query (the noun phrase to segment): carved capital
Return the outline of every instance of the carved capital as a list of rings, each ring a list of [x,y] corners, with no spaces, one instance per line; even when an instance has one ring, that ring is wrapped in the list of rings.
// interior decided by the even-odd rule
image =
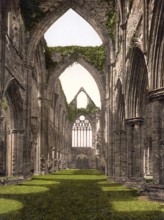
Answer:
[[[147,98],[149,102],[157,101],[161,101],[164,100],[164,88],[159,88],[161,89],[156,89],[149,92]]]
[[[23,134],[24,132],[24,130],[18,129],[10,129],[12,130],[8,130],[7,133],[8,134]]]
[[[134,118],[126,119],[126,124],[133,126],[138,124],[139,125],[143,125],[144,121],[144,118],[138,117]]]
[[[18,129],[15,129],[11,130],[11,133],[14,134],[18,134],[19,132],[19,130]]]
[[[121,134],[119,135],[126,134],[126,131],[124,130],[117,130],[113,132],[117,135],[118,135]]]

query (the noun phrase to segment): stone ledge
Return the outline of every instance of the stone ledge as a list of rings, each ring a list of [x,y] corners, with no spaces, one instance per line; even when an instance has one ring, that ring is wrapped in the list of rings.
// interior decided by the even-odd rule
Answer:
[[[164,88],[159,88],[161,89],[156,89],[151,91],[148,93],[148,97],[147,98],[149,102],[150,102],[154,101],[159,100],[159,101],[164,100]]]
[[[132,188],[136,188],[141,191],[144,191],[146,183],[144,179],[142,178],[130,178],[132,179],[128,179],[125,184],[127,187]]]
[[[31,178],[27,177],[29,178],[23,178],[25,177],[21,176],[20,177],[12,179],[11,177],[11,179],[7,177],[1,178],[0,181],[0,186],[12,185],[19,184],[20,183],[28,180],[32,178],[30,177]]]
[[[152,185],[146,185],[145,191],[147,192],[148,196],[149,199],[154,200],[160,201],[164,202],[164,185],[156,185],[150,184]]]

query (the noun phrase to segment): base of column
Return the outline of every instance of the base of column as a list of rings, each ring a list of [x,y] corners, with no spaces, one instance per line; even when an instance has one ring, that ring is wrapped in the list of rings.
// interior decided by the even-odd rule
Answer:
[[[125,185],[130,188],[134,188],[143,189],[144,190],[146,182],[145,182],[144,178],[139,177],[137,178],[138,177],[134,178],[134,177],[127,180],[126,181]]]
[[[127,177],[115,177],[113,180],[118,183],[125,183],[127,179]]]
[[[108,177],[108,181],[111,182],[119,183],[124,184],[126,183],[127,178],[125,177]]]
[[[38,171],[36,171],[35,170],[34,175],[37,175],[35,176],[42,174]]]
[[[146,186],[145,190],[148,195],[148,198],[152,200],[155,200],[164,202],[164,185],[156,185],[150,184],[152,185],[146,185]]]

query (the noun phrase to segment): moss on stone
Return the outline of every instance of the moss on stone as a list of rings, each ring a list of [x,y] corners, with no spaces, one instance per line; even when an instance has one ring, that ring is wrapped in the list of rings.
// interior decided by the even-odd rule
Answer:
[[[3,96],[1,105],[3,110],[6,111],[8,106],[8,103],[6,97],[4,97]]]
[[[76,46],[67,46],[65,47],[49,47],[48,49],[48,53],[46,54],[51,54],[51,58],[52,58],[52,54],[55,53],[55,52],[60,54],[62,58],[60,62],[60,63],[64,62],[65,59],[69,56],[71,56],[75,61],[78,60],[79,56],[79,55],[83,56],[85,60],[92,64],[94,66],[99,70],[103,70],[105,62],[106,56],[105,48],[102,46],[91,47],[91,46],[86,47]],[[49,68],[52,65],[48,65]],[[52,59],[48,61],[51,62]],[[56,63],[55,64],[56,66]]]
[[[107,15],[107,17],[106,26],[109,34],[114,41],[115,33],[115,24],[116,14],[114,10],[113,11],[109,11]]]
[[[100,107],[99,109],[94,103],[89,103],[86,108],[74,108],[73,106],[69,105],[68,106],[68,119],[72,122],[74,121],[79,114],[83,114],[88,115],[94,114],[99,111],[100,111]]]

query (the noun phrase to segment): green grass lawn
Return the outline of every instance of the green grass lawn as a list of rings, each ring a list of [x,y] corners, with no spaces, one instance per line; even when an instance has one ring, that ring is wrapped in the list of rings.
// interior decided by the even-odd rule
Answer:
[[[42,176],[34,176],[32,180],[13,186],[4,186],[0,187],[0,220],[164,220],[164,205],[155,202],[145,201],[141,201],[137,199],[138,194],[137,191],[126,188],[119,184],[107,182],[107,177],[101,174],[96,170],[65,170],[54,174]]]

